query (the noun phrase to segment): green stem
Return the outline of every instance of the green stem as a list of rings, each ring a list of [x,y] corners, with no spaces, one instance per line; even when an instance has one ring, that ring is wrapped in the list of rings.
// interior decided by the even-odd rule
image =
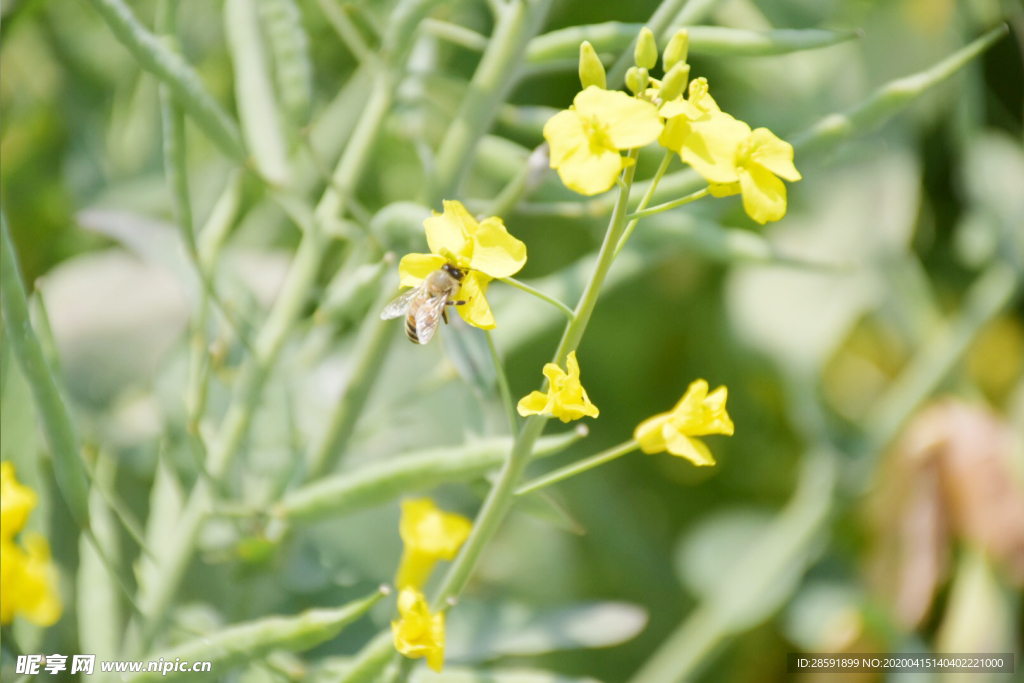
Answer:
[[[665,174],[672,160],[674,153],[670,150],[665,150],[665,153],[657,171],[651,180],[644,194],[638,207],[639,211],[643,211],[649,202],[657,188],[658,183]],[[615,253],[616,257],[626,243],[639,222],[640,218],[635,213],[626,217],[629,222],[622,237],[616,247]]]
[[[518,435],[519,427],[518,415],[502,360],[499,355],[491,334],[489,330],[484,331],[486,337],[491,357],[495,367],[499,391],[506,412],[508,417],[512,436]]]
[[[643,208],[643,206],[639,206],[637,211],[629,215],[629,220],[636,221],[642,218],[647,217],[675,208],[682,206],[708,195],[710,192],[710,188],[706,187],[684,197],[649,208]],[[647,194],[653,196],[656,189],[656,184],[652,183]]]
[[[451,599],[457,598],[467,583],[484,549],[493,537],[513,504],[517,484],[529,460],[535,443],[543,431],[549,417],[541,415],[530,417],[526,420],[496,481],[478,513],[471,534],[445,576],[433,602],[435,609],[441,608]],[[578,347],[595,306],[602,286],[614,259],[616,247],[625,229],[629,194],[635,171],[635,164],[625,168],[623,186],[619,191],[612,217],[593,272],[575,311],[575,318],[569,322],[553,358],[554,363],[563,365],[566,356]],[[636,159],[639,151],[631,150],[630,157]]]
[[[518,496],[528,494],[582,473],[635,451],[639,446],[637,440],[633,439],[598,454],[564,467],[560,468],[520,486],[514,493]]]
[[[483,52],[489,43],[487,37],[468,28],[450,22],[428,18],[421,23],[422,31],[451,43],[475,52]]]
[[[89,529],[88,492],[87,476],[79,455],[78,440],[67,408],[44,354],[42,346],[31,324],[26,294],[21,278],[20,270],[5,215],[0,212],[0,297],[4,322],[8,331],[11,348],[19,367],[29,384],[55,462],[54,473],[62,495],[74,520],[84,530]]]
[[[510,277],[506,278],[499,278],[499,280],[536,297],[552,305],[557,308],[571,321],[575,319],[576,315],[574,311],[565,304],[555,298],[543,293],[529,286],[522,282]]]

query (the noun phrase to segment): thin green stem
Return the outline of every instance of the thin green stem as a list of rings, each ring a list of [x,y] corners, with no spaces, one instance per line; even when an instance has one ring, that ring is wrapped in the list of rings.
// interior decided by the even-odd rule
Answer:
[[[428,18],[422,22],[421,26],[424,31],[429,34],[453,44],[458,45],[474,52],[483,52],[489,43],[487,37],[468,28],[450,22]]]
[[[574,311],[568,306],[555,298],[543,293],[516,279],[509,277],[507,278],[499,278],[499,280],[546,302],[557,308],[571,321],[575,319],[576,315]]]
[[[634,213],[630,214],[629,219],[634,221],[685,205],[710,194],[710,188],[706,187],[702,189],[678,199],[648,208],[639,207]],[[652,197],[656,189],[656,185],[652,183],[649,193]]]
[[[20,270],[5,215],[0,213],[0,297],[4,322],[7,328],[13,355],[29,385],[55,462],[54,472],[60,491],[76,523],[84,530],[89,529],[88,494],[87,477],[79,455],[79,444],[69,412],[47,361],[41,344],[31,324],[26,293],[21,279]]]
[[[504,407],[508,417],[512,435],[517,435],[519,430],[519,423],[517,411],[513,399],[509,383],[502,360],[494,343],[493,338],[489,330],[484,331],[486,337],[491,357],[494,364],[496,373],[499,390]]]
[[[543,431],[549,417],[535,414],[526,420],[496,481],[480,509],[470,535],[456,559],[449,568],[433,601],[434,608],[438,609],[459,595],[468,581],[484,549],[494,536],[513,504],[517,484],[529,460],[535,443]],[[562,366],[567,355],[577,349],[598,299],[601,288],[615,257],[615,249],[625,229],[629,194],[635,171],[634,163],[624,171],[623,180],[604,241],[594,270],[575,311],[575,318],[569,321],[552,361]],[[638,154],[638,150],[631,150],[630,157],[635,160]]]
[[[545,475],[524,484],[515,491],[515,495],[519,496],[531,493],[582,473],[635,451],[640,446],[634,438],[626,442],[595,455],[572,464],[555,470]]]
[[[657,188],[658,183],[665,174],[671,162],[674,155],[672,151],[666,149],[662,160],[657,171],[651,180],[645,193],[642,198],[638,208],[641,211],[646,207]],[[626,218],[629,222],[622,237],[616,247],[615,252],[616,257],[625,245],[640,220],[634,213]]]

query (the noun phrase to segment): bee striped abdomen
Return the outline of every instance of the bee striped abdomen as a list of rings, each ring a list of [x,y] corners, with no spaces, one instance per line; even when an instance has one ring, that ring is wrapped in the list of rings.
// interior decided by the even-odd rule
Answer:
[[[405,330],[408,338],[414,343],[419,343],[418,335],[417,334],[415,317],[411,314],[406,316],[405,325]]]

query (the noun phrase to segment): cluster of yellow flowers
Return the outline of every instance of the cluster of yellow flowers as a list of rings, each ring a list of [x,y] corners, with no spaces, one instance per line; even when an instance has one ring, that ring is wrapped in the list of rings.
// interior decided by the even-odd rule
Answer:
[[[391,624],[395,648],[405,656],[413,659],[425,657],[429,668],[439,672],[443,667],[445,639],[445,612],[432,613],[422,590],[437,560],[453,560],[472,529],[472,522],[463,516],[442,511],[429,498],[403,501],[399,532],[405,546],[396,579],[396,585],[400,591],[397,604],[400,618]]]
[[[23,534],[19,545],[17,539],[37,501],[36,494],[17,480],[13,464],[5,461],[0,466],[0,623],[9,625],[17,614],[40,626],[50,626],[60,618],[62,608],[57,589],[58,574],[50,558],[49,546],[45,538],[37,534]]]
[[[642,147],[654,142],[675,153],[708,181],[711,195],[718,197],[741,194],[746,213],[760,224],[781,219],[787,211],[786,187],[780,178],[793,182],[802,179],[793,163],[793,147],[765,128],[754,129],[724,112],[710,95],[706,78],[689,79],[690,67],[687,62],[688,32],[681,28],[672,39],[663,54],[664,79],[651,78],[648,71],[658,62],[654,35],[646,28],[641,31],[635,54],[637,65],[627,73],[626,81],[634,96],[606,89],[604,68],[589,42],[581,45],[580,73],[583,90],[577,94],[571,107],[553,116],[544,127],[544,136],[550,146],[550,163],[567,187],[588,197],[611,189],[622,169],[636,162],[621,151]]]

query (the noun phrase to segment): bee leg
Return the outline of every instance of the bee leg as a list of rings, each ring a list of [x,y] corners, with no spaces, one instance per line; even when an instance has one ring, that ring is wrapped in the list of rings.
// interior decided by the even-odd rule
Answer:
[[[468,303],[468,300],[460,300],[458,301],[449,301],[448,300],[447,305],[454,306],[460,306],[464,305]]]
[[[443,321],[446,325],[450,322],[449,321],[446,308],[442,308],[442,312],[441,313]]]

